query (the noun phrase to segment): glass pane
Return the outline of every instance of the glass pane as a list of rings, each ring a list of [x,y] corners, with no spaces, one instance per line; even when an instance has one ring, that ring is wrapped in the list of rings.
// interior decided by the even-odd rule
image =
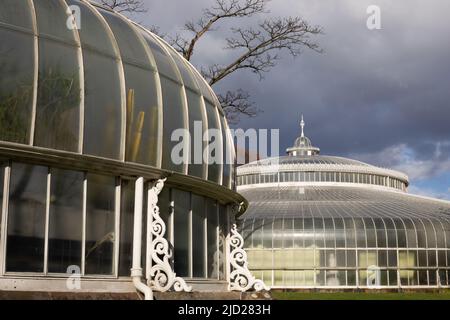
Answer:
[[[430,221],[428,220],[423,220],[425,227],[427,239],[427,243],[429,248],[436,248],[437,244],[436,240],[435,231]]]
[[[130,62],[137,63],[145,67],[152,67],[150,60],[143,43],[135,31],[135,27],[128,23],[122,18],[117,15],[102,9],[98,8],[98,10],[103,16],[109,25],[113,32],[121,53],[122,60],[125,62]]]
[[[120,223],[120,236],[119,259],[119,276],[130,276],[132,263],[132,252],[133,230],[134,204],[134,188],[135,182],[131,180],[122,180],[121,187],[121,200]]]
[[[226,278],[227,265],[226,250],[227,250],[226,239],[229,231],[228,222],[228,207],[221,205],[219,207],[219,280],[225,280]]]
[[[88,50],[84,50],[83,55],[85,78],[85,105],[84,146],[83,153],[107,158],[120,159],[121,131],[122,125],[121,120],[122,116],[121,105],[121,87],[119,77],[119,71],[117,63],[114,59],[92,52]]]
[[[272,244],[272,239],[273,241],[273,248],[282,248],[284,235],[283,230],[283,219],[279,218],[277,218],[273,220],[273,232],[271,236],[272,226],[272,219],[265,219],[264,232],[264,242],[268,242],[268,245],[263,244],[265,248],[269,248]]]
[[[325,245],[325,241],[324,234],[325,236],[324,227],[324,223],[323,219],[319,218],[314,218],[314,222],[315,236],[315,245],[318,247],[324,247]],[[333,247],[335,247],[334,244],[334,228],[331,228],[333,229],[326,232],[332,232],[333,243]]]
[[[207,206],[207,252],[208,261],[207,259],[208,269],[208,278],[212,278],[217,279],[218,277],[218,222],[218,215],[217,204],[214,200],[209,199],[208,198],[206,202]]]
[[[48,250],[48,271],[54,273],[64,273],[68,272],[68,267],[74,265],[81,269],[82,226],[83,214],[83,187],[84,173],[57,169],[51,169],[51,176],[50,210],[49,221]]]
[[[36,166],[13,163],[11,171],[9,202],[8,225],[7,236],[6,271],[17,272],[43,272],[46,205],[47,181],[48,167]]]
[[[157,162],[158,136],[158,100],[156,86],[156,76],[155,72],[147,69],[140,68],[130,64],[124,64],[126,87],[126,91],[129,96],[131,90],[133,90],[134,96],[134,104],[127,103],[127,128],[126,151],[126,161],[136,162],[148,165],[156,166]]]
[[[85,270],[85,274],[113,274],[113,260],[114,244],[116,240],[115,229],[115,197],[116,181],[115,177],[105,176],[93,174],[87,174],[87,181],[86,227]]]
[[[225,117],[219,114],[221,122],[222,131],[223,151],[223,176],[222,185],[227,187],[231,185],[231,169],[234,163],[232,156],[232,147],[230,142],[231,140],[230,135],[226,121]]]
[[[78,31],[83,49],[87,49],[91,48],[101,52],[109,56],[114,55],[114,48],[108,32],[106,30],[106,24],[85,4],[81,1],[77,0],[66,0],[68,5],[75,5],[80,8],[81,22],[81,27]]]
[[[160,77],[163,96],[164,120],[163,129],[164,127],[163,138],[163,148],[162,167],[165,169],[182,172],[183,168],[183,163],[174,163],[171,156],[173,148],[181,142],[179,141],[172,141],[171,136],[175,129],[185,129],[184,121],[185,115],[181,92],[183,86],[165,77]],[[179,156],[183,159],[187,156],[183,154]],[[169,116],[171,115],[177,115],[175,116]]]
[[[176,71],[176,68],[171,58],[168,54],[153,36],[144,31],[141,31],[142,36],[143,35],[146,42],[152,53],[156,63],[159,74],[164,76],[177,82],[181,81],[180,80],[179,76]]]
[[[70,151],[78,151],[79,121],[80,91],[80,84],[79,69],[77,57],[77,49],[51,40],[40,39],[39,44],[39,65],[38,94],[36,120],[35,145],[39,146]]]
[[[305,237],[302,237],[303,231],[303,219],[299,218],[294,218],[293,223],[294,221],[294,228],[293,232],[294,246],[296,248],[300,248],[304,247],[303,238]]]
[[[206,123],[204,118],[203,120],[204,112],[203,111],[204,107],[200,96],[196,92],[186,89],[187,101],[188,101],[189,129],[191,141],[190,150],[190,158],[188,170],[188,174],[199,177],[203,177],[203,151],[206,145],[203,141],[203,136],[206,130]]]
[[[189,231],[190,227],[189,222],[190,200],[190,193],[181,190],[173,189],[174,211],[174,246],[175,250],[174,255],[174,268],[177,275],[186,277],[189,276],[189,245],[190,241],[189,236]]]
[[[2,0],[0,3],[0,22],[13,25],[22,27],[28,29],[32,29],[32,20],[31,11],[28,0]]]
[[[199,89],[197,88],[197,84],[193,76],[192,72],[190,68],[181,57],[173,48],[166,45],[165,47],[166,47],[170,54],[181,75],[182,80],[185,87],[195,91],[199,93]]]
[[[34,0],[34,6],[36,11],[38,30],[39,34],[43,36],[43,34],[58,38],[64,41],[69,43],[76,44],[74,31],[67,28],[67,21],[69,17],[67,10],[67,5],[61,0],[50,1],[46,0]]]
[[[193,277],[206,277],[205,262],[206,255],[205,238],[205,229],[206,207],[204,198],[193,194],[192,197],[192,230],[193,270]]]
[[[209,147],[208,154],[212,157],[212,161],[209,161],[208,170],[208,180],[218,183],[220,178],[220,169],[223,156],[222,154],[223,148],[221,141],[222,139],[222,134],[220,131],[217,115],[217,111],[215,107],[206,100],[205,101],[207,118],[208,120],[208,127],[209,137],[207,142]],[[213,148],[213,150],[210,149]]]
[[[33,101],[34,63],[34,51],[33,36],[5,29],[0,29],[0,102],[0,140],[26,144],[29,143],[31,126],[32,105]]]

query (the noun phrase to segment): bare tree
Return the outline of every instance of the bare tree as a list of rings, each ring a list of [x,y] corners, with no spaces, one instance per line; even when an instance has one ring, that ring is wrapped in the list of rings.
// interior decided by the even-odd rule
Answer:
[[[231,36],[225,39],[225,49],[232,51],[235,55],[230,61],[224,64],[214,64],[201,69],[202,73],[211,86],[215,85],[237,71],[248,70],[256,74],[260,80],[263,79],[264,74],[274,67],[280,58],[280,51],[286,51],[294,57],[300,55],[304,49],[310,49],[317,52],[321,52],[319,46],[311,38],[322,33],[321,27],[311,25],[300,17],[283,17],[281,18],[267,18],[253,27],[245,28],[231,28]],[[159,28],[152,26],[152,31],[169,40],[170,44],[176,48],[187,60],[191,60],[195,52],[196,46],[205,34],[217,29],[224,20],[229,19],[249,18],[258,15],[268,14],[267,5],[270,0],[215,0],[210,8],[204,9],[201,18],[195,22],[191,21],[185,23],[183,35],[179,34],[169,37],[160,33]],[[251,100],[249,92],[240,88],[234,91],[228,91],[223,94],[218,94],[219,100],[228,119],[232,123],[237,123],[241,115],[253,117],[260,111]],[[143,0],[97,0],[102,4],[120,12],[131,13],[138,13],[146,11]]]
[[[282,18],[268,18],[259,23],[255,27],[243,28],[231,28],[231,36],[225,39],[226,43],[225,49],[235,52],[235,58],[225,64],[214,64],[202,69],[202,74],[212,86],[236,72],[242,70],[249,70],[257,75],[259,79],[263,79],[263,74],[275,66],[280,57],[279,53],[284,50],[294,57],[300,55],[304,49],[310,49],[316,52],[322,52],[317,43],[313,41],[312,37],[322,33],[321,27],[311,25],[300,17],[286,17]],[[204,35],[218,27],[222,20],[230,18],[248,18],[260,14],[268,13],[266,9],[269,0],[215,0],[211,7],[203,11],[203,16],[196,22],[186,22],[185,29],[190,36],[176,35],[168,40],[187,60],[191,60],[198,42]],[[255,116],[259,111],[250,100],[250,94],[241,88],[235,91],[229,91],[224,94],[217,94],[229,121],[235,123],[239,121],[240,115]]]
[[[142,0],[97,0],[99,3],[110,8],[122,13],[142,13],[147,12],[147,9],[146,9]]]

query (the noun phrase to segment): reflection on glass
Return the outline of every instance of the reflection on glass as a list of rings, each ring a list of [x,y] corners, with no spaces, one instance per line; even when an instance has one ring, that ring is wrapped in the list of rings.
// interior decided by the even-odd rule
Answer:
[[[412,249],[398,250],[396,244],[396,229],[392,230],[394,238],[393,245],[387,246],[385,234],[380,242],[384,244],[384,248],[376,247],[375,232],[385,224],[388,228],[394,228],[394,224],[401,231],[401,220],[356,218],[356,231],[362,239],[366,239],[376,248],[369,251],[365,245],[366,241],[361,240],[360,246],[356,251],[353,237],[347,238],[347,250],[345,240],[346,235],[355,233],[354,219],[348,218],[290,218],[267,217],[263,218],[244,218],[239,225],[241,233],[246,240],[244,246],[248,255],[249,269],[260,275],[267,285],[272,284],[272,271],[275,277],[273,281],[282,287],[295,286],[299,287],[306,286],[360,286],[364,287],[378,283],[382,286],[395,286],[399,280],[402,286],[431,285],[448,285],[447,272],[439,268],[446,268],[449,263],[448,250]],[[325,241],[327,249],[323,249],[316,245],[322,242],[307,240],[308,248],[304,248],[303,240],[314,239],[314,234],[319,235],[323,234],[325,240],[334,238],[334,227],[338,231],[336,241]],[[265,228],[267,221],[273,221],[273,227]],[[265,238],[273,239],[273,242],[263,243]],[[349,244],[348,239],[353,239],[353,244]],[[413,225],[406,223],[408,229]],[[383,228],[380,232],[386,233]],[[420,270],[419,267],[428,269]]]
[[[120,223],[120,237],[119,260],[119,267],[118,272],[119,276],[130,276],[132,263],[132,252],[133,230],[134,204],[134,187],[135,183],[131,180],[122,180],[121,187],[121,200]]]
[[[38,90],[36,118],[35,145],[39,146],[77,152],[78,148],[80,101],[80,82],[79,71],[76,48],[54,41],[41,38],[39,42],[39,65]]]
[[[205,226],[206,210],[205,201],[203,197],[192,194],[192,246],[193,254],[192,252],[193,266],[193,277],[206,277],[205,262],[206,253],[205,246]]]
[[[158,134],[158,103],[156,87],[156,75],[154,71],[136,67],[130,64],[125,64],[124,66],[127,95],[127,114],[126,149],[126,161],[136,162],[148,165],[156,166],[157,162]]]
[[[217,279],[218,273],[218,232],[218,211],[217,204],[214,200],[208,199],[206,200],[207,214],[207,260],[208,274],[208,278],[213,278]]]
[[[226,272],[227,268],[226,266],[227,262],[226,257],[226,238],[229,231],[228,220],[228,210],[227,206],[221,205],[219,207],[219,280],[226,280]]]
[[[188,174],[194,176],[203,177],[203,169],[204,165],[203,156],[203,151],[205,147],[205,143],[203,140],[203,136],[206,130],[206,123],[203,117],[203,113],[202,111],[204,107],[202,103],[201,98],[197,93],[186,88],[186,92],[188,104],[189,126],[189,130],[191,137],[190,156],[190,160],[188,170]],[[200,138],[195,131],[195,126],[198,126],[201,136]],[[195,152],[197,152],[197,157],[201,156],[200,159],[195,159]],[[199,139],[196,141],[192,140],[194,139]],[[200,150],[196,150],[200,148]]]
[[[32,29],[32,23],[31,10],[30,5],[28,0],[2,0],[0,3],[0,22],[8,24],[23,27],[21,28]]]
[[[69,266],[78,266],[81,270],[81,256],[83,205],[83,187],[84,173],[57,169],[51,169],[51,176],[50,206],[48,244],[48,272],[55,273],[66,273]]]
[[[208,166],[208,180],[214,182],[218,183],[220,179],[220,173],[221,163],[223,159],[223,151],[222,138],[220,130],[220,126],[218,122],[217,113],[216,107],[210,103],[205,99],[206,108],[206,112],[208,121],[208,129],[210,133],[214,133],[210,138],[209,136],[208,145],[215,149],[208,151],[213,160]],[[219,130],[216,135],[213,131]]]
[[[53,1],[43,0],[35,0],[33,1],[37,19],[38,31],[40,35],[48,35],[54,38],[57,38],[69,43],[76,44],[74,31],[66,27],[68,18],[67,11],[68,8],[64,1],[58,0]]]
[[[163,129],[164,127],[163,135],[162,166],[164,169],[173,170],[179,172],[183,172],[183,163],[174,163],[172,160],[172,149],[182,141],[171,141],[171,137],[174,130],[181,129],[185,129],[184,120],[186,116],[184,110],[182,99],[182,86],[179,84],[165,77],[160,76],[163,98],[163,108],[164,120]],[[186,155],[183,154],[179,156],[185,159]],[[173,116],[166,116],[168,115],[175,115]]]
[[[189,230],[190,226],[189,222],[190,200],[190,193],[181,190],[173,189],[174,211],[174,246],[175,250],[174,255],[174,268],[177,275],[182,276],[189,276]]]
[[[116,240],[115,231],[115,192],[116,182],[114,177],[91,174],[87,174],[87,181],[86,228],[85,269],[85,274],[107,274],[109,275],[113,273],[113,260],[114,244]]]
[[[9,202],[6,260],[6,271],[17,272],[43,272],[46,205],[46,197],[48,169],[45,167],[19,164],[13,163],[11,171]]]
[[[0,102],[0,140],[21,143],[25,144],[29,143],[31,124],[32,105],[34,71],[33,46],[33,36],[15,31],[4,29],[0,29]],[[0,18],[2,14],[3,8],[0,8]]]
[[[120,159],[121,121],[121,93],[118,66],[115,59],[92,52],[88,50],[83,50],[83,56],[85,75],[85,107],[84,144],[83,152],[87,154],[116,159]],[[100,74],[103,78],[99,81]]]

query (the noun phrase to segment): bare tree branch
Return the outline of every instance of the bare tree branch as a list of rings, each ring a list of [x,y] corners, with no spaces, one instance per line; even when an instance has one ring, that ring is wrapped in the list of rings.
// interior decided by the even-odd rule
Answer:
[[[203,10],[203,17],[196,22],[189,21],[185,25],[185,29],[193,34],[192,39],[180,39],[179,34],[170,40],[171,44],[175,46],[178,51],[189,61],[192,57],[195,46],[201,37],[208,32],[213,30],[213,26],[220,20],[227,18],[236,18],[249,17],[259,13],[265,12],[266,4],[271,0],[215,0],[214,4],[211,8]]]
[[[144,2],[141,0],[98,0],[99,3],[112,9],[113,9],[118,12],[125,13],[142,13],[147,12],[147,10],[144,5]]]
[[[223,109],[227,119],[230,124],[235,124],[239,122],[241,115],[245,115],[249,117],[253,117],[257,115],[259,111],[256,107],[254,103],[250,101],[250,96],[248,92],[239,89],[235,91],[227,91],[225,95],[218,94],[218,98],[221,105]]]
[[[275,66],[280,58],[280,53],[284,51],[295,57],[301,54],[305,48],[317,52],[321,52],[320,46],[311,38],[323,32],[320,27],[311,25],[300,17],[287,17],[285,18],[269,18],[252,27],[244,28],[236,27],[231,29],[232,35],[225,39],[226,43],[225,49],[229,50],[236,55],[229,63],[211,65],[200,70],[211,86],[216,84],[235,72],[242,70],[252,71],[261,80],[268,71]],[[216,29],[223,20],[231,18],[245,18],[254,16],[258,14],[267,13],[266,8],[269,0],[214,0],[210,8],[203,10],[202,16],[199,20],[186,22],[183,29],[190,35],[186,37],[179,33],[171,37],[161,34],[158,27],[150,27],[151,31],[168,40],[172,46],[184,56],[187,60],[191,60],[198,41],[206,34]],[[235,91],[229,91],[222,95],[217,95],[220,101],[229,121],[234,124],[239,121],[240,115],[255,116],[259,111],[251,101],[249,93],[240,89]],[[146,12],[143,0],[96,0],[100,3],[120,12],[131,13]]]
[[[299,17],[290,17],[288,18],[267,19],[258,25],[258,29],[248,28],[247,29],[237,28],[232,29],[234,36],[226,39],[227,43],[226,49],[233,50],[239,50],[241,53],[236,59],[227,65],[220,65],[216,64],[202,70],[203,75],[208,79],[210,85],[214,85],[221,80],[240,69],[247,69],[258,75],[262,79],[263,73],[267,72],[274,66],[279,59],[278,51],[286,50],[295,57],[301,54],[303,49],[307,48],[317,52],[322,52],[318,44],[311,40],[311,36],[323,33],[319,26],[311,26],[306,21]]]

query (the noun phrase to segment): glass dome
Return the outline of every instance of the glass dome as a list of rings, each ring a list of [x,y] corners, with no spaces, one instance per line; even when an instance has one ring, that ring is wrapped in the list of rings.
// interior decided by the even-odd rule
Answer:
[[[89,1],[69,0],[2,0],[0,4],[0,69],[2,76],[0,83],[0,141],[65,152],[130,163],[135,163],[197,177],[231,188],[233,155],[232,141],[224,115],[219,103],[211,88],[194,68],[163,40],[119,14]],[[215,144],[221,157],[232,160],[209,164],[202,160],[194,162],[193,152],[182,156],[189,160],[182,163],[174,163],[171,158],[171,151],[181,140],[171,139],[175,129],[187,129],[194,140],[194,125],[197,121],[203,134],[208,129],[218,129],[221,135]],[[78,6],[80,19],[74,19],[79,25],[71,25],[69,6]],[[211,135],[208,141],[203,142],[204,149],[214,139]],[[188,141],[183,141],[188,151]]]
[[[336,157],[315,155],[295,155],[290,152],[289,156],[260,160],[237,168],[238,190],[250,203],[245,214],[241,217],[240,228],[245,240],[245,248],[248,254],[249,266],[255,276],[261,278],[267,285],[277,288],[388,288],[411,287],[450,287],[450,202],[407,194],[408,177],[400,172],[376,167],[354,160]]]

